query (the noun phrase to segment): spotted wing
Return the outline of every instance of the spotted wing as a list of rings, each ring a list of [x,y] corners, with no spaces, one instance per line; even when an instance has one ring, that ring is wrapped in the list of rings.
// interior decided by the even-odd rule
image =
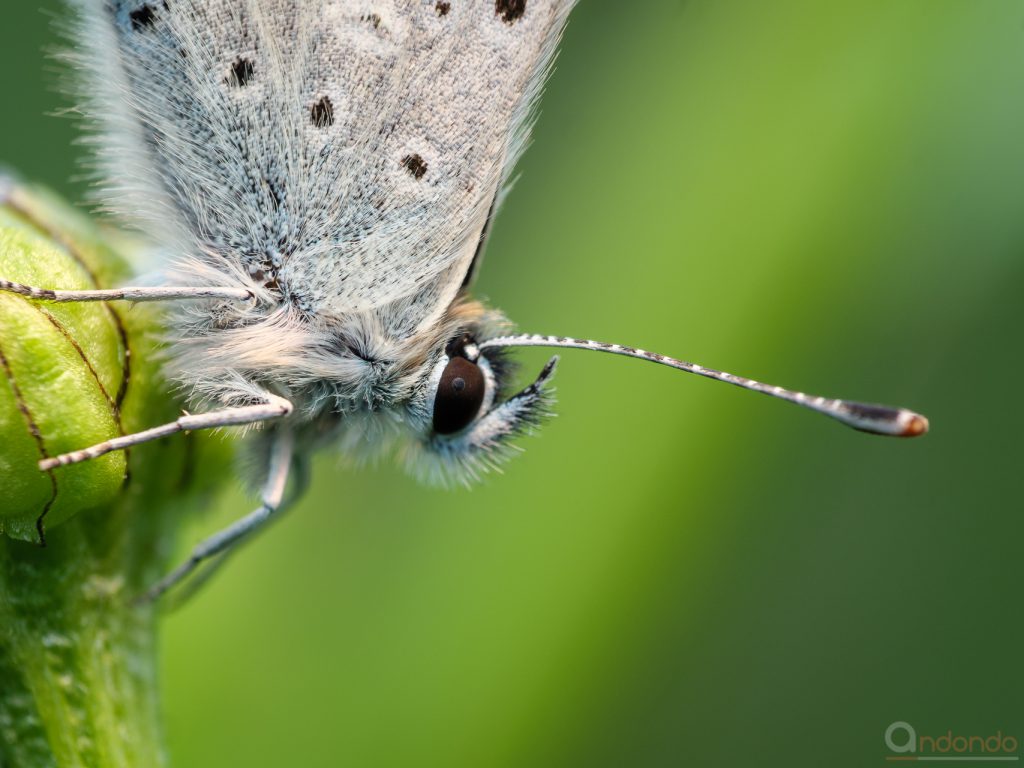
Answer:
[[[531,110],[573,0],[72,0],[82,7],[82,65],[90,73],[91,113],[102,125],[99,155],[115,208],[133,217],[167,247],[203,260],[212,272],[247,273],[275,288],[299,309],[328,316],[362,312],[397,302],[426,303],[406,321],[414,324],[451,299],[467,271],[496,192],[525,141]]]

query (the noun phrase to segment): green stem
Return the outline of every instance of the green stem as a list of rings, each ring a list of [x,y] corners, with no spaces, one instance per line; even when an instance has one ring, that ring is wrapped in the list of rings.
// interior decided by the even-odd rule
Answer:
[[[152,607],[134,605],[131,598],[141,590],[145,572],[139,552],[155,553],[161,516],[136,515],[127,522],[117,509],[86,512],[50,533],[46,548],[11,540],[0,540],[0,682],[0,765],[16,767],[79,766],[86,768],[136,768],[164,765],[158,715],[155,648],[156,612]],[[151,561],[166,562],[166,557],[154,557]]]

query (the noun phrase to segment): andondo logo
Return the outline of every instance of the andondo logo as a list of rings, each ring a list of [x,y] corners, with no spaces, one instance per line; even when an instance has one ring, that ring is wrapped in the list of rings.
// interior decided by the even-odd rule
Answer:
[[[885,744],[892,754],[886,756],[886,761],[999,762],[1019,761],[1018,751],[1019,743],[1017,737],[998,731],[988,735],[959,734],[951,730],[935,735],[918,734],[912,725],[904,721],[897,721],[890,724],[885,732]]]

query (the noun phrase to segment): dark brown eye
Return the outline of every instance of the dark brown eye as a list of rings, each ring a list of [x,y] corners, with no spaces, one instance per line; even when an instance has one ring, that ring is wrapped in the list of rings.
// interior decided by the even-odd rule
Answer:
[[[479,412],[485,396],[486,384],[484,373],[477,365],[462,357],[452,357],[442,373],[435,397],[433,415],[433,427],[435,432],[444,435],[452,434],[460,431],[469,425]]]

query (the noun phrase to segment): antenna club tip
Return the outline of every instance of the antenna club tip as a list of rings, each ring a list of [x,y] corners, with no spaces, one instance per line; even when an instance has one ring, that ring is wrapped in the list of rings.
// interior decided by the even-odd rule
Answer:
[[[903,437],[914,437],[922,435],[928,432],[930,424],[927,418],[922,415],[912,412],[906,411],[901,419],[903,429],[899,434]]]

